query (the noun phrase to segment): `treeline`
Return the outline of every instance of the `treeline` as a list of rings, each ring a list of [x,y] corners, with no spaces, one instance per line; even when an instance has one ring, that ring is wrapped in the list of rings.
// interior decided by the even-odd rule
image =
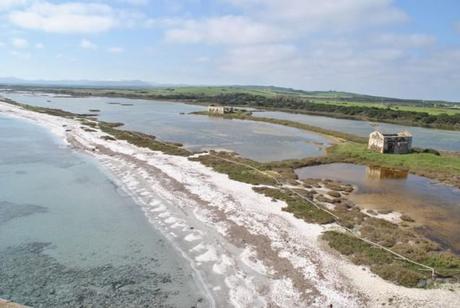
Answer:
[[[206,100],[212,99],[215,103],[234,106],[243,106],[276,109],[288,109],[292,111],[296,111],[314,113],[365,120],[397,123],[438,128],[460,130],[460,114],[451,115],[445,114],[441,114],[435,115],[424,112],[420,112],[396,110],[389,108],[384,108],[357,106],[348,106],[318,103],[303,99],[283,96],[273,98],[247,94],[240,94],[223,94],[210,98],[206,98]]]

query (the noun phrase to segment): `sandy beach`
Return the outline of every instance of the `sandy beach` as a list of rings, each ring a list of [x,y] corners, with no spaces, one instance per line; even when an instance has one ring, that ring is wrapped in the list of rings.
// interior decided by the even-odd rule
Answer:
[[[100,163],[101,168],[115,181],[119,188],[130,195],[142,209],[152,225],[163,233],[189,262],[195,272],[195,279],[203,288],[212,307],[328,307],[373,307],[387,305],[394,307],[460,307],[460,289],[411,289],[398,286],[385,281],[371,273],[367,268],[354,265],[330,249],[320,239],[322,232],[338,227],[333,224],[325,226],[307,223],[282,210],[287,205],[254,192],[251,185],[231,180],[226,175],[218,173],[200,163],[184,157],[169,155],[134,146],[124,141],[102,139],[106,134],[98,130],[85,131],[79,121],[29,111],[0,101],[0,114],[30,121],[45,127],[75,150],[87,153]],[[161,202],[154,196],[159,196],[168,202]]]

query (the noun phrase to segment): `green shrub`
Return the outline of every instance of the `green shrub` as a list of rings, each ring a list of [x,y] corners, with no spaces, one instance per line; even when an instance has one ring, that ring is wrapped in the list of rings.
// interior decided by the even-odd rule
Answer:
[[[286,202],[288,206],[282,210],[292,213],[296,217],[310,223],[314,223],[325,224],[332,223],[335,221],[334,217],[327,213],[318,209],[314,205],[307,201],[294,194],[278,189],[262,187],[255,187],[254,190],[267,196],[274,199],[281,200]]]
[[[266,185],[276,185],[276,180],[272,177],[264,174],[245,165],[253,166],[262,171],[263,171],[264,167],[256,162],[238,157],[228,153],[217,152],[212,152],[212,155],[204,155],[194,158],[189,158],[192,160],[199,161],[205,165],[211,167],[217,172],[227,174],[232,179],[238,181],[255,185],[263,184]],[[276,174],[272,175],[276,177]]]
[[[350,235],[334,231],[328,231],[323,234],[323,239],[327,241],[330,246],[343,254],[349,256],[352,262],[359,265],[365,265],[370,266],[371,271],[378,275],[382,278],[407,287],[416,287],[421,279],[429,278],[431,273],[428,273],[409,263],[399,259],[390,253],[377,247],[373,246]]]

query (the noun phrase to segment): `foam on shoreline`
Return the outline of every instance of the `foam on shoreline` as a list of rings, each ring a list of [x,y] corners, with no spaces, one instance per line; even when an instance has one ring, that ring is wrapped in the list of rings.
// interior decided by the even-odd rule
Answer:
[[[364,270],[325,248],[319,238],[322,232],[334,226],[323,226],[306,223],[281,209],[287,205],[283,202],[276,202],[253,191],[251,185],[230,180],[227,176],[216,172],[198,162],[189,160],[185,157],[173,156],[136,147],[124,141],[110,141],[99,138],[105,133],[84,131],[79,121],[32,112],[4,103],[0,103],[0,112],[4,115],[27,119],[46,127],[68,144],[93,156],[110,175],[121,189],[130,195],[143,210],[148,220],[167,237],[190,263],[196,274],[195,280],[202,285],[211,306],[261,307],[270,306],[314,306],[323,307],[331,304],[335,307],[354,307],[382,305],[390,298],[401,307],[414,307],[418,306],[439,307],[441,303],[451,306],[460,306],[459,291],[409,289],[393,285]]]

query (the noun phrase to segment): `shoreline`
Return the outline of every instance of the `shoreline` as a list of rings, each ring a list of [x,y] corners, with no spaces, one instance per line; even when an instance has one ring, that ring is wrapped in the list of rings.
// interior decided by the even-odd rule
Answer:
[[[71,97],[102,97],[125,98],[132,99],[168,101],[193,105],[206,106],[213,103],[213,99],[205,96],[205,100],[200,100],[200,98],[183,98],[183,99],[172,97],[157,95],[152,96],[139,94],[127,93],[118,94],[105,89],[83,88],[76,90],[91,91],[98,90],[107,92],[93,94],[88,92],[76,93],[75,90],[63,88],[51,89],[44,88],[37,91],[33,90],[26,90],[24,91],[37,92],[53,93],[57,95],[63,95]],[[259,111],[276,111],[297,114],[304,114],[308,115],[328,117],[336,119],[355,120],[355,121],[370,122],[392,124],[396,125],[417,127],[431,129],[435,129],[443,131],[449,131],[458,132],[460,130],[450,126],[448,127],[441,126],[441,127],[411,123],[403,121],[396,121],[389,119],[375,119],[344,114],[329,112],[302,110],[280,108],[262,107]],[[239,106],[243,108],[254,108],[250,106]]]
[[[460,304],[459,290],[453,292],[441,289],[432,290],[410,289],[399,287],[383,280],[355,265],[327,249],[319,238],[321,233],[333,227],[307,223],[281,210],[286,204],[280,201],[274,202],[269,198],[253,192],[251,185],[231,180],[226,176],[187,158],[136,147],[123,141],[112,141],[101,139],[105,134],[98,130],[92,132],[84,131],[78,121],[29,111],[4,103],[0,103],[0,113],[30,120],[49,129],[77,150],[88,153],[119,180],[120,185],[130,191],[150,221],[161,226],[189,257],[210,287],[217,304],[225,304],[266,306],[270,304],[281,306],[304,305],[322,307],[326,305],[358,307],[365,305],[372,306],[388,302],[389,298],[395,297],[400,306],[409,307],[422,305],[436,307],[442,301],[454,306]],[[167,205],[155,203],[151,195],[159,195],[169,201]]]

